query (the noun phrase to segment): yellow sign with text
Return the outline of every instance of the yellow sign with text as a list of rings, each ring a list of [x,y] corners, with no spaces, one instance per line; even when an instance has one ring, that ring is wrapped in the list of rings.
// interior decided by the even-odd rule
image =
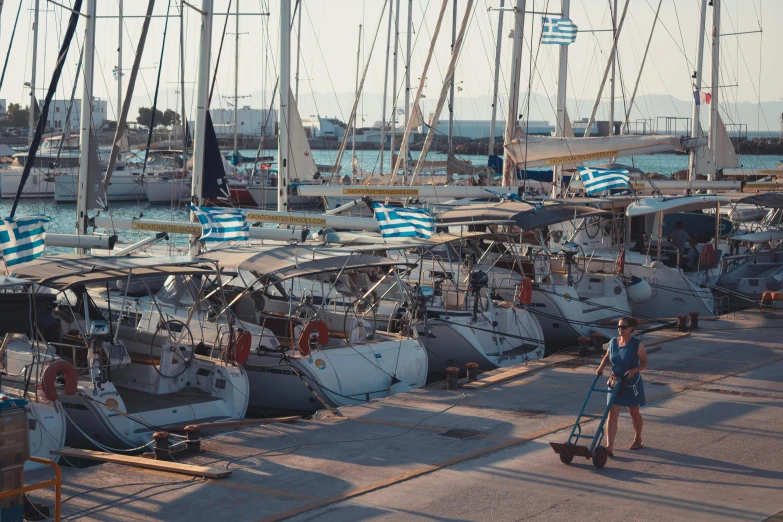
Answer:
[[[419,196],[419,189],[402,189],[378,187],[374,187],[372,188],[343,188],[343,195],[354,196]]]
[[[614,151],[609,151],[587,154],[570,156],[545,160],[545,164],[550,165],[554,165],[570,163],[605,158],[619,156],[619,151],[613,150]]]
[[[246,216],[247,220],[252,221],[268,222],[275,223],[295,225],[303,225],[326,226],[327,222],[326,218],[320,218],[304,216],[279,215],[275,214],[252,212],[248,212]]]
[[[201,226],[197,224],[184,224],[180,225],[170,224],[165,224],[143,223],[134,221],[131,226],[131,230],[174,233],[200,235],[202,231]]]

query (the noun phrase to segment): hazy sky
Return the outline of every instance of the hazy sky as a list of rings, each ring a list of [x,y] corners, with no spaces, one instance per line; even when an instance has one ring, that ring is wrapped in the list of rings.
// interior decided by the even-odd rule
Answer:
[[[347,119],[351,106],[336,94],[354,91],[359,24],[363,24],[361,62],[367,62],[385,0],[303,0],[299,105],[304,116],[313,113]],[[730,113],[730,105],[741,102],[780,101],[783,96],[783,72],[779,57],[783,44],[783,35],[778,26],[783,19],[783,0],[723,0],[721,34],[761,30],[765,32],[721,38],[721,107]],[[637,96],[656,94],[689,100],[696,52],[699,0],[664,0]],[[500,6],[501,0],[475,0],[456,74],[460,89],[454,107],[458,119],[489,119],[498,13],[487,8]],[[267,103],[278,66],[279,1],[234,0],[231,12],[239,1],[240,13],[272,13],[268,16],[240,16],[239,95],[250,95],[239,102],[259,107]],[[588,117],[611,46],[611,32],[581,32],[569,50],[568,97],[581,101],[571,118]],[[617,119],[622,111],[621,80],[627,97],[633,89],[659,0],[631,0],[620,39]],[[408,6],[413,10],[412,82],[417,84],[443,0],[389,0],[401,4],[398,83],[392,90],[402,106],[403,66]],[[111,71],[117,62],[118,32],[118,0],[98,0],[95,95],[109,100],[109,116],[115,113],[117,87]],[[542,16],[526,15],[524,29],[526,47],[523,56],[522,104],[530,82],[532,92],[551,97],[556,93],[557,46],[538,45]],[[30,79],[32,56],[32,9],[36,0],[23,0],[17,33],[0,96],[10,102],[27,101],[28,90],[22,85]],[[53,4],[40,0],[37,88],[46,89],[69,13]],[[159,108],[178,108],[180,1],[171,0],[171,15],[163,60]],[[388,17],[384,16],[380,25],[359,110],[368,124],[381,118],[380,111],[365,108],[379,106],[383,87]],[[132,112],[134,119],[138,105],[149,106],[154,92],[165,18],[154,18],[142,61],[141,80],[136,87]],[[425,115],[434,107],[449,59],[453,0],[449,2],[425,89]],[[186,6],[184,18],[186,105],[192,112],[201,15]],[[570,17],[583,31],[611,29],[609,0],[572,0]],[[234,87],[234,34],[226,34],[212,108],[229,108]],[[513,13],[504,13],[498,116],[503,117],[507,105]],[[129,71],[142,22],[140,17],[124,19],[123,67]],[[0,16],[0,52],[5,56],[19,3],[7,0]],[[229,0],[215,0],[212,68],[215,63]],[[72,46],[57,97],[69,98],[74,79],[79,48]],[[704,65],[705,84],[710,85],[712,8],[708,7]],[[560,0],[527,0],[527,10],[560,12]],[[147,10],[145,0],[125,0],[125,14],[139,16]],[[760,129],[777,132],[779,121],[761,118]],[[537,110],[553,122],[555,109],[546,102]],[[167,0],[157,0],[154,14],[165,15]],[[77,33],[79,46],[84,38],[84,18],[80,20]],[[460,21],[468,0],[457,0]],[[234,16],[229,20],[227,33],[236,33]],[[640,106],[638,110],[645,117],[655,117]],[[506,8],[515,1],[505,0]],[[59,0],[70,6],[71,0]]]

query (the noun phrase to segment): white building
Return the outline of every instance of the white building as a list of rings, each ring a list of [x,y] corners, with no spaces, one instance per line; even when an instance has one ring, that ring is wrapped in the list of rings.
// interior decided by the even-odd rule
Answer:
[[[309,117],[301,119],[306,133],[312,138],[321,138],[342,140],[346,127],[345,123],[336,118],[324,118],[312,115]]]
[[[247,105],[238,110],[238,134],[244,136],[272,136],[276,134],[277,124],[277,117],[276,110],[270,111],[266,109],[253,109]],[[212,119],[216,134],[220,136],[233,135],[234,129],[234,109],[210,109]],[[262,129],[266,122],[266,128]],[[267,116],[269,112],[269,117],[267,122]]]
[[[6,106],[6,100],[4,99],[0,99],[0,119],[5,119],[7,115]]]
[[[459,137],[477,140],[489,138],[491,125],[491,120],[454,120],[454,136]],[[546,121],[534,121],[521,121],[520,123],[527,134],[540,135],[549,135],[554,128]],[[440,119],[436,128],[438,135],[447,136],[449,124],[448,119]],[[495,137],[501,140],[505,133],[505,121],[496,121],[495,126]],[[418,129],[421,134],[426,134],[429,130],[426,125],[422,125]],[[429,120],[432,121],[432,113]]]
[[[53,128],[56,130],[62,130],[67,126],[72,132],[76,132],[80,129],[81,99],[74,99],[70,114],[70,119],[66,122],[66,116],[68,112],[69,100],[57,100],[53,99],[50,104],[47,119],[47,128]],[[107,112],[107,101],[96,97],[93,100],[92,123],[94,129],[99,129],[108,118]]]

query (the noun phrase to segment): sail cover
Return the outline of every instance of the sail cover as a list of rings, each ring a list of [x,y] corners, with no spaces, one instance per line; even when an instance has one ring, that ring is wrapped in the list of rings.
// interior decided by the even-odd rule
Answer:
[[[566,139],[541,136],[529,136],[525,138],[516,139],[504,147],[519,166],[533,167],[562,165],[566,168],[573,168],[581,162],[618,157],[676,151],[683,151],[694,146],[706,143],[706,139],[695,139],[672,136],[612,136],[606,137]]]
[[[204,165],[202,191],[201,197],[213,199],[216,198],[229,198],[229,192],[226,180],[226,174],[223,157],[218,142],[209,111],[207,111],[206,119],[204,145],[203,152]]]
[[[289,89],[289,145],[290,149],[289,153],[291,164],[293,168],[289,175],[292,180],[301,179],[311,179],[318,169],[312,155],[308,140],[305,132],[293,93]]]

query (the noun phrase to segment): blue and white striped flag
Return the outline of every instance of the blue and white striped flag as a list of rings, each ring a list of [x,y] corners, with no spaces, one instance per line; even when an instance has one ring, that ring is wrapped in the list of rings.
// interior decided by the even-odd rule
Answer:
[[[577,36],[578,28],[569,18],[559,18],[543,17],[543,25],[541,41],[542,44],[551,44],[568,45],[574,42]]]
[[[247,240],[249,236],[249,226],[243,211],[236,209],[212,207],[200,207],[188,206],[196,215],[202,227],[202,234],[199,240],[203,242],[219,242],[237,240]]]
[[[585,167],[579,166],[578,170],[586,192],[589,194],[596,194],[611,189],[626,189],[630,188],[630,177],[628,169],[614,169]]]
[[[7,267],[34,260],[43,254],[45,235],[44,223],[48,223],[51,219],[41,216],[35,216],[16,219],[12,218],[0,218],[0,252]]]
[[[434,232],[435,226],[435,220],[426,209],[412,208],[389,207],[379,203],[373,202],[374,215],[379,224],[383,238],[414,237],[425,239],[429,239]]]

